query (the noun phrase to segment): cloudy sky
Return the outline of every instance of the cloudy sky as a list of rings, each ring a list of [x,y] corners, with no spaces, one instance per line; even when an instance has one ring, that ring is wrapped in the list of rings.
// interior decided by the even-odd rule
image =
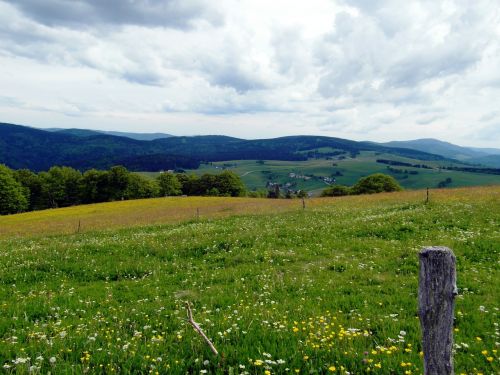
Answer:
[[[224,134],[246,138],[264,138],[295,134],[317,134],[361,140],[385,141],[433,137],[463,145],[500,147],[500,2],[496,0],[379,0],[216,0],[0,0],[0,121],[44,127],[67,127],[144,132],[167,132],[175,135]]]

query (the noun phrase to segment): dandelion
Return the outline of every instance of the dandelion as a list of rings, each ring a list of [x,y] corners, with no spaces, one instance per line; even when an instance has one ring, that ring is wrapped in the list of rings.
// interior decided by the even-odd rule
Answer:
[[[334,372],[336,371],[336,367],[334,366],[330,366],[328,369],[329,371]]]

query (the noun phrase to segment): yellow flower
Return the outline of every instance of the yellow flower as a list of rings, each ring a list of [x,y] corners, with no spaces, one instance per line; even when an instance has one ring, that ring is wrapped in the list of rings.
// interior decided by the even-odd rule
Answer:
[[[268,370],[265,370],[265,373],[264,371],[265,375],[269,375],[272,373]]]
[[[382,366],[380,362],[379,362],[375,364],[374,367],[379,368],[383,367]]]
[[[487,355],[488,353],[488,351],[487,350],[483,350],[481,353],[484,355]]]
[[[334,372],[336,371],[336,367],[334,366],[330,366],[328,369],[329,371]]]
[[[491,357],[487,357],[486,359],[488,362],[492,362],[494,358],[490,356]]]
[[[310,357],[306,355],[302,358],[307,361],[309,358]]]

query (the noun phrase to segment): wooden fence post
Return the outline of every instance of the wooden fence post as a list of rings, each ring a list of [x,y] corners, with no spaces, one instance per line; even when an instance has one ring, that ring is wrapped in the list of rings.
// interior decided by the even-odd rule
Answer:
[[[424,375],[454,375],[452,354],[453,336],[454,299],[457,293],[456,281],[455,256],[450,248],[442,247],[424,247],[419,255],[420,263],[418,300],[419,304],[419,313],[422,330],[424,361]]]

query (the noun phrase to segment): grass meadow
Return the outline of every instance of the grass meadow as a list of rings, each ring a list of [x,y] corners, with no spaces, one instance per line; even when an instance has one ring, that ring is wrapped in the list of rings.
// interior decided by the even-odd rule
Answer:
[[[195,174],[216,173],[224,166],[238,174],[249,189],[264,189],[267,181],[278,182],[282,184],[291,183],[297,184],[293,189],[305,189],[317,196],[328,186],[322,180],[313,178],[309,180],[290,178],[289,173],[313,176],[331,176],[338,172],[341,176],[334,176],[338,184],[352,186],[361,178],[374,173],[382,173],[392,175],[406,189],[422,189],[427,187],[434,188],[442,181],[449,177],[453,180],[447,187],[474,186],[492,184],[500,184],[500,176],[496,175],[444,170],[438,169],[440,165],[449,165],[464,166],[460,164],[415,160],[388,154],[382,154],[373,152],[363,151],[355,158],[348,157],[342,160],[310,159],[306,161],[278,161],[266,160],[264,164],[259,164],[254,160],[241,160],[221,162],[216,162],[201,165],[199,169],[188,171]],[[419,174],[396,174],[387,169],[385,164],[377,163],[375,159],[386,159],[415,164],[425,164],[436,169],[427,169],[395,166],[394,169],[413,171]],[[154,172],[145,175],[154,176]]]
[[[418,251],[425,245],[448,245],[456,253],[459,294],[456,301],[455,342],[455,370],[457,374],[499,374],[500,318],[500,187],[433,190],[428,205],[423,191],[309,200],[304,211],[299,200],[250,200],[235,198],[175,198],[109,203],[0,217],[0,371],[7,374],[125,374],[129,373],[176,374],[422,374],[420,331],[417,311]],[[185,301],[192,303],[194,316],[220,353],[217,358],[186,320]],[[76,233],[78,219],[82,222],[80,232]]]

